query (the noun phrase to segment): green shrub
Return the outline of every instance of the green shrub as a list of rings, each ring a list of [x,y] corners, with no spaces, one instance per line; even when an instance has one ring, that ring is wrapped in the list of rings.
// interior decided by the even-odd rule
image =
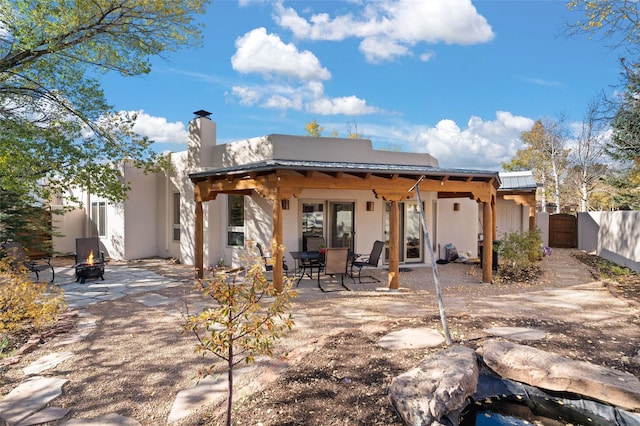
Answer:
[[[62,291],[56,287],[42,282],[33,282],[24,268],[16,269],[12,267],[10,258],[6,257],[0,260],[0,333],[5,334],[22,330],[39,331],[53,323],[59,314],[66,308]]]
[[[523,233],[519,232],[515,232],[507,234],[502,238],[497,246],[497,251],[503,264],[507,267],[517,272],[529,268],[541,259],[542,255],[542,239],[540,230],[536,229],[535,231],[530,231]]]

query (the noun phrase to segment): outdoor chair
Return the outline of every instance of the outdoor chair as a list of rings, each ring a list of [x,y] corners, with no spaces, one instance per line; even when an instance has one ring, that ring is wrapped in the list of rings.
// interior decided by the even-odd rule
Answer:
[[[318,252],[322,255],[318,258],[307,259],[306,261],[308,262],[307,266],[312,273],[314,268],[319,268],[321,261],[323,253],[322,252],[325,247],[325,241],[323,237],[311,236],[306,238],[306,252]]]
[[[51,278],[50,282],[53,282],[55,277],[55,271],[50,262],[51,258],[49,256],[45,259],[33,260],[28,257],[22,245],[18,243],[3,243],[1,246],[5,254],[11,258],[11,267],[16,268],[25,267],[30,272],[35,273],[36,281],[40,281],[40,272],[51,270]]]
[[[265,271],[269,272],[273,272],[273,265],[270,261],[271,257],[265,255],[265,253],[261,244],[260,243],[256,243],[256,247],[258,248],[260,255],[263,261],[265,267]],[[283,257],[283,265],[282,265],[285,275],[288,276],[288,264],[287,266],[286,261]]]
[[[324,261],[318,273],[318,287],[324,292],[330,291],[324,289],[321,284],[321,275],[335,277],[336,275],[340,275],[340,283],[346,290],[350,290],[344,283],[344,276],[348,274],[349,252],[349,248],[328,248],[325,252]]]
[[[100,278],[104,281],[104,273],[105,267],[104,252],[100,250],[100,243],[98,237],[90,237],[86,238],[76,238],[75,267],[76,281],[80,281],[80,283],[84,284],[87,278]]]
[[[306,251],[309,252],[318,252],[325,244],[324,238],[322,237],[307,237],[306,242]]]
[[[357,254],[353,255],[351,264],[350,273],[351,277],[354,278],[354,269],[357,270],[358,283],[367,283],[380,282],[380,280],[372,276],[362,276],[361,274],[363,267],[370,267],[377,268],[381,254],[384,248],[384,241],[375,241],[372,249],[369,255],[359,255]],[[374,281],[362,281],[362,278],[369,278]]]

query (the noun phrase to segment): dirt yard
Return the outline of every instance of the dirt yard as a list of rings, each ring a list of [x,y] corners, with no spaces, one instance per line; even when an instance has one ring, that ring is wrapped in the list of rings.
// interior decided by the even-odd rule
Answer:
[[[408,294],[392,297],[353,297],[334,294],[314,300],[297,300],[294,309],[300,318],[313,318],[313,327],[295,331],[278,343],[276,360],[288,361],[289,367],[281,374],[267,377],[249,373],[239,389],[234,410],[234,425],[402,425],[387,398],[386,390],[392,378],[416,365],[428,353],[442,349],[388,351],[375,344],[384,334],[397,329],[424,326],[442,330],[441,320],[430,296],[430,307],[398,315],[349,318],[378,309],[380,304],[415,303],[415,295]],[[58,366],[55,374],[69,379],[62,396],[55,400],[55,405],[72,408],[69,417],[51,425],[61,425],[70,418],[93,417],[114,412],[136,419],[143,425],[161,425],[165,423],[177,391],[193,385],[197,368],[208,364],[212,360],[194,355],[195,338],[181,331],[179,317],[160,309],[142,309],[130,296],[123,299],[91,305],[84,310],[98,321],[98,330],[82,342],[65,349],[76,352],[76,361]],[[537,327],[547,330],[547,338],[525,344],[565,356],[626,371],[639,377],[640,280],[637,275],[629,275],[610,285],[611,291],[637,310],[629,322],[615,327],[607,327],[568,320],[519,318],[503,315],[452,314],[447,317],[454,343],[475,348],[487,338],[483,328],[500,326]],[[481,286],[449,286],[445,292],[445,298],[479,299],[496,295],[540,290],[557,286],[546,272],[534,282]],[[191,283],[192,268],[175,264],[168,260],[153,259],[131,263],[181,281],[183,285],[161,291],[163,295],[189,301],[195,300]],[[46,344],[5,371],[0,384],[0,393],[5,394],[24,378],[19,369],[48,352]],[[207,407],[178,422],[178,426],[205,425],[223,425],[225,421],[222,407]],[[579,255],[585,267],[595,268],[597,260],[585,255]],[[336,311],[347,312],[347,316],[335,316]],[[472,269],[466,268],[464,274],[474,273]],[[599,272],[593,268],[594,277],[599,277]]]

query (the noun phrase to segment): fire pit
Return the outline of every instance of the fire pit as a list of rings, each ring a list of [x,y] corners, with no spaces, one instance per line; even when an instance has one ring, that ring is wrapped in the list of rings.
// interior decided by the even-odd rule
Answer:
[[[75,269],[76,281],[80,281],[81,285],[85,283],[87,278],[99,278],[104,280],[104,252],[99,251],[99,242],[98,238],[80,238],[76,240],[76,260]],[[99,252],[101,256],[97,257],[93,254]]]

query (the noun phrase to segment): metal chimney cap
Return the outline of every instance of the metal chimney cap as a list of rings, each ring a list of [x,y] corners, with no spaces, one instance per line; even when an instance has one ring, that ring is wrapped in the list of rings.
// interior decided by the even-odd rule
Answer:
[[[212,113],[201,109],[202,110],[195,111],[194,114],[195,114],[197,118],[209,118],[210,115],[212,115]]]

